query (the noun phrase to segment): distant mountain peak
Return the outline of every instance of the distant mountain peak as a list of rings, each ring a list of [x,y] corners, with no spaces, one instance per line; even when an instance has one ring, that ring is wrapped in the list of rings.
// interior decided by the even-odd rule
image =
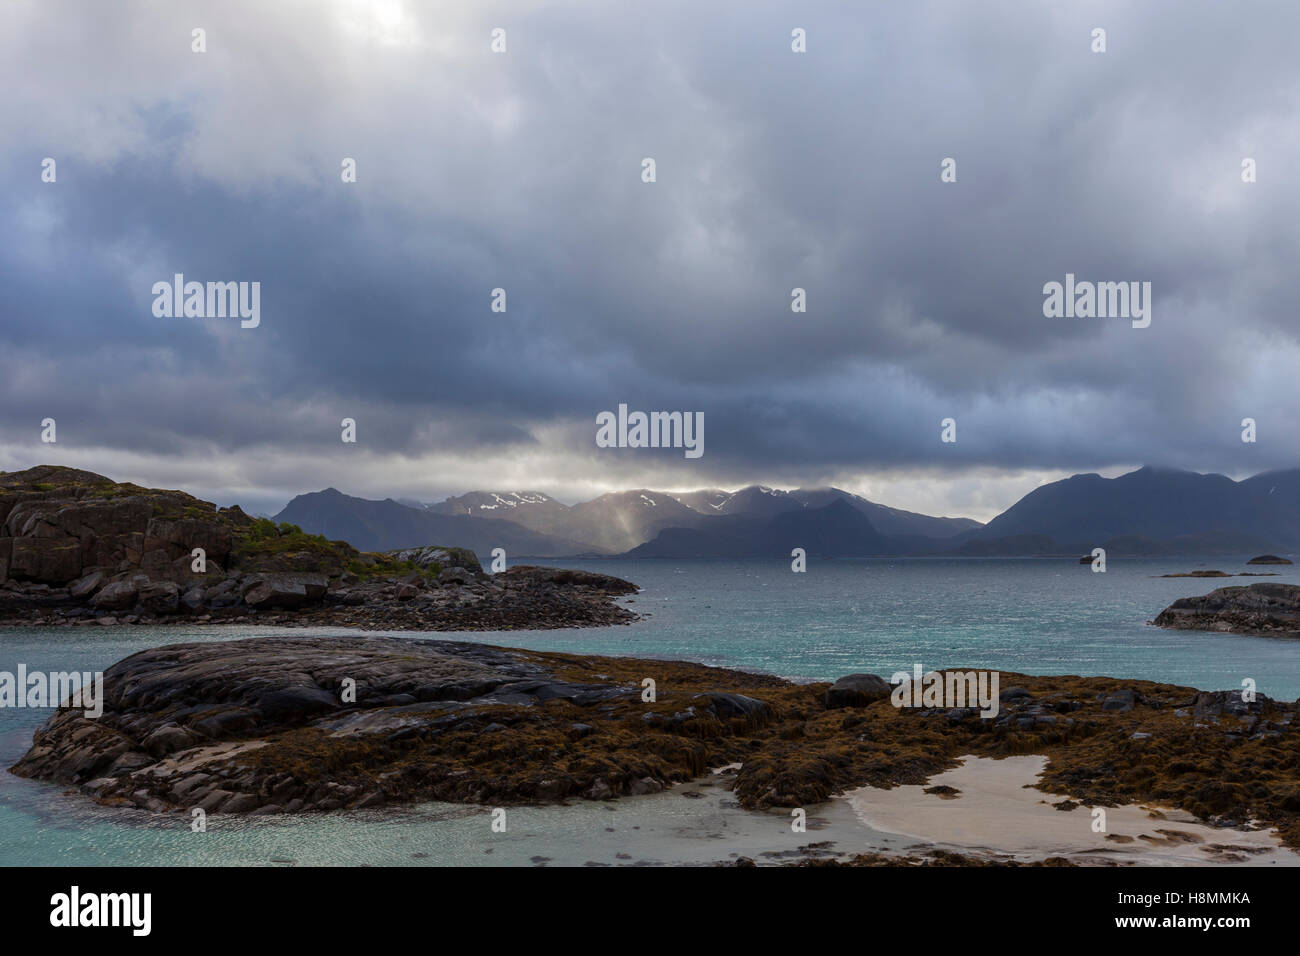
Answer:
[[[416,545],[426,541],[453,541],[455,526],[470,546],[479,549],[506,535],[510,541],[496,544],[534,549],[534,554],[624,553],[669,532],[668,542],[688,540],[680,532],[724,537],[729,543],[706,545],[697,537],[691,547],[732,548],[740,541],[775,541],[764,536],[805,528],[819,546],[843,553],[880,553],[882,536],[895,535],[940,541],[981,526],[970,519],[937,518],[886,507],[833,487],[792,491],[755,483],[731,491],[715,488],[672,494],[644,487],[609,492],[570,507],[544,493],[522,489],[474,490],[433,504],[409,498],[369,502],[350,497],[332,488],[295,499],[285,511],[306,529],[364,542],[374,551]],[[484,525],[439,525],[436,516],[482,521]],[[839,522],[841,528],[822,527],[821,521]]]
[[[1111,480],[1097,475],[1077,476],[1039,486],[988,524],[962,547],[967,554],[1085,553],[1098,546],[1119,554],[1225,553],[1283,549],[1300,545],[1300,497],[1284,477],[1259,479],[1263,476],[1237,482],[1227,476],[1146,464]],[[1267,488],[1279,488],[1283,494],[1269,495]]]

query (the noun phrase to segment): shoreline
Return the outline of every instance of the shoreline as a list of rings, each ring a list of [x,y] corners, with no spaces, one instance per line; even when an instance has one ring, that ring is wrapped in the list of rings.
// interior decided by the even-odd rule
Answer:
[[[1093,808],[1068,796],[1037,790],[1049,758],[1039,755],[1013,756],[997,759],[966,754],[959,766],[936,775],[921,785],[884,790],[863,787],[842,795],[865,825],[877,831],[915,840],[929,850],[948,850],[995,862],[1034,862],[1058,857],[1085,866],[1200,866],[1267,865],[1300,866],[1300,852],[1284,845],[1274,828],[1211,827],[1182,811],[1149,803]],[[953,792],[932,792],[937,788],[950,788]]]
[[[883,680],[794,683],[776,677],[677,661],[533,651],[419,637],[317,636],[294,634],[164,646],[128,656],[106,672],[106,712],[98,722],[64,710],[42,727],[13,772],[70,787],[101,804],[177,816],[197,807],[222,816],[323,814],[442,801],[480,807],[536,807],[578,801],[595,804],[659,793],[698,779],[705,767],[740,764],[726,782],[738,806],[750,812],[806,807],[811,818],[828,801],[870,786],[887,791],[922,786],[972,759],[1038,754],[1044,763],[1043,788],[1091,805],[1120,806],[1158,799],[1222,830],[1256,817],[1269,821],[1292,846],[1300,845],[1300,817],[1290,803],[1300,785],[1291,758],[1300,737],[1295,704],[1140,681],[1005,674],[1000,713],[987,721],[960,709],[894,708]],[[355,701],[340,701],[335,688],[350,674],[361,691]],[[654,676],[658,697],[643,699],[643,681]],[[1262,789],[1237,782],[1244,776],[1268,782]],[[953,805],[977,807],[977,800],[960,797]]]
[[[478,805],[428,802],[327,814],[305,813],[240,818],[233,830],[213,820],[211,832],[236,841],[244,864],[278,865],[475,866],[792,866],[915,867],[920,866],[1263,867],[1300,865],[1300,853],[1283,847],[1273,831],[1206,827],[1175,812],[1157,817],[1148,806],[1107,808],[1110,832],[1126,839],[1097,846],[1077,831],[1089,829],[1083,806],[1068,814],[1080,818],[1068,838],[1053,837],[1034,822],[1032,803],[1054,817],[1067,816],[1050,808],[1057,797],[1031,789],[1008,811],[956,770],[940,773],[923,784],[892,789],[859,788],[807,809],[807,831],[793,833],[787,813],[777,809],[757,811],[742,809],[727,788],[727,776],[716,767],[705,774],[656,793],[596,804],[581,800],[509,807],[507,832],[491,831],[492,808]],[[76,794],[64,791],[40,798],[43,811],[88,827],[119,827],[139,840],[166,842],[178,833],[156,813],[73,802]],[[922,790],[946,784],[966,785],[957,801],[972,801],[957,824],[971,834],[964,838],[934,822]],[[365,847],[357,856],[341,860],[333,846],[323,852],[319,845],[349,835],[364,839]],[[991,841],[987,836],[1013,829],[1010,841]],[[996,761],[975,757],[976,762],[1007,764],[1024,758]],[[200,860],[181,860],[172,865],[207,865]]]
[[[332,578],[316,573],[230,573],[218,584],[185,592],[172,581],[151,581],[146,575],[124,576],[114,587],[121,590],[121,605],[106,607],[94,589],[105,590],[108,579],[98,572],[88,577],[93,586],[78,595],[76,583],[67,589],[9,581],[0,588],[0,627],[42,627],[65,628],[107,626],[201,627],[208,626],[338,627],[432,633],[580,628],[631,624],[643,617],[625,606],[640,590],[630,582],[604,574],[520,564],[502,573],[487,575],[477,567],[445,569],[436,576],[418,572],[363,581],[342,574]],[[167,598],[162,606],[152,602],[155,591]]]

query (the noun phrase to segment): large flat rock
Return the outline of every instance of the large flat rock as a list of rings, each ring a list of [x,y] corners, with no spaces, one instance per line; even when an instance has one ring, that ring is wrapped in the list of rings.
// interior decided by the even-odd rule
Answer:
[[[1159,799],[1223,828],[1261,820],[1278,827],[1290,846],[1300,846],[1300,723],[1296,705],[1236,690],[1215,692],[1120,678],[1002,674],[997,712],[984,719],[973,708],[952,705],[899,707],[880,679],[859,672],[837,684],[807,683],[684,662],[527,651],[462,641],[306,634],[158,647],[124,658],[105,673],[103,715],[95,720],[74,709],[57,711],[12,772],[78,788],[101,803],[160,813],[201,809],[222,814],[350,810],[426,799],[499,806],[650,794],[721,768],[738,802],[747,808],[809,807],[851,787],[920,784],[967,756],[1049,755],[1042,788],[1099,806]]]
[[[1249,585],[1219,588],[1205,595],[1179,599],[1161,612],[1154,620],[1155,625],[1167,628],[1292,637],[1300,635],[1300,585],[1267,582]]]

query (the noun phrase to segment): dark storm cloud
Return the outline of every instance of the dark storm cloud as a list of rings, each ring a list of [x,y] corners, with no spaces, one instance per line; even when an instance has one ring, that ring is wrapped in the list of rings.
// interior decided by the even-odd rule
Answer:
[[[550,488],[636,483],[638,471],[680,486],[778,480],[811,484],[846,474],[996,468],[1052,473],[1147,461],[1240,474],[1299,464],[1285,433],[1300,411],[1294,388],[1297,217],[1294,37],[1300,11],[1271,4],[1102,4],[1062,9],[1031,3],[869,5],[521,4],[453,5],[338,0],[335,4],[14,5],[1,47],[9,98],[3,120],[0,274],[6,288],[0,337],[0,467],[40,460],[38,421],[57,417],[62,441],[95,450],[104,472],[183,455],[219,455],[254,499],[336,482],[320,471],[400,458],[410,474],[351,474],[368,488],[423,496],[514,479],[510,461]],[[594,415],[619,404],[706,412],[706,456],[594,450]],[[1152,282],[1153,324],[1043,318],[1041,288],[1071,272],[1083,279]],[[178,271],[190,279],[260,281],[263,322],[154,318],[150,286]],[[342,466],[335,459],[341,418],[358,420],[361,456]],[[1261,421],[1257,447],[1238,441],[1243,416]],[[489,29],[508,29],[509,53],[488,53]],[[58,184],[39,183],[41,157],[59,160]],[[939,419],[958,419],[958,444],[939,443]],[[191,27],[207,28],[209,53],[189,52]],[[1259,183],[1240,183],[1241,157],[1258,159]],[[341,157],[358,159],[359,182],[339,182]],[[958,183],[940,184],[939,161],[957,159]],[[789,52],[793,26],[808,30],[808,53]],[[642,157],[657,159],[658,183],[640,183]],[[1089,51],[1091,29],[1107,29],[1108,53]],[[494,287],[507,289],[509,312],[488,311]],[[794,286],[807,289],[808,313],[789,311]]]

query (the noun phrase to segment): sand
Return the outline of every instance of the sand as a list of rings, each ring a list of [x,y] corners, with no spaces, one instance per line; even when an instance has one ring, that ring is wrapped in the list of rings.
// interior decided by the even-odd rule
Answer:
[[[1017,756],[999,760],[967,755],[960,766],[935,776],[922,786],[902,786],[889,790],[865,787],[844,795],[862,823],[876,831],[908,837],[925,846],[906,847],[903,852],[918,852],[935,846],[994,859],[1030,860],[1062,855],[1079,864],[1124,865],[1273,865],[1300,866],[1300,854],[1284,847],[1272,829],[1242,830],[1209,827],[1183,811],[1143,804],[1105,808],[1105,832],[1094,832],[1092,808],[1081,804],[1070,810],[1054,808],[1067,798],[1033,789],[1048,761],[1044,756]],[[938,786],[955,788],[960,794],[926,794],[924,790]]]

